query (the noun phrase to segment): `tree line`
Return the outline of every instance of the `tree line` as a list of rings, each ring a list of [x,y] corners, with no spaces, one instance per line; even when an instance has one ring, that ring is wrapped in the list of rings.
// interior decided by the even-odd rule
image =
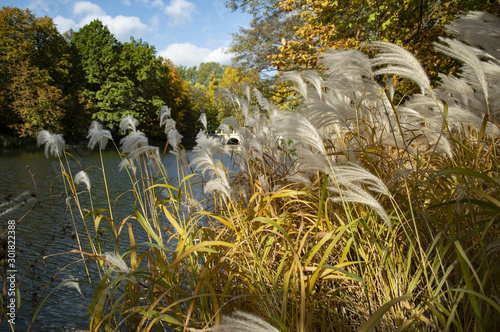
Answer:
[[[417,1],[413,0],[349,1],[297,0],[228,0],[225,5],[232,10],[245,10],[254,16],[249,26],[234,34],[230,50],[235,56],[231,66],[213,62],[203,63],[196,67],[174,66],[170,60],[156,56],[155,47],[145,42],[131,38],[129,42],[122,43],[97,19],[75,32],[71,30],[60,35],[50,17],[37,18],[30,11],[4,6],[0,12],[0,130],[3,135],[22,137],[34,137],[39,130],[45,129],[76,138],[83,137],[91,121],[98,120],[113,131],[118,131],[118,123],[125,115],[132,115],[141,121],[142,128],[150,137],[159,137],[164,134],[158,128],[157,113],[163,104],[168,105],[182,135],[192,137],[199,129],[198,118],[202,112],[206,113],[210,130],[215,130],[223,119],[229,116],[242,119],[236,107],[215,92],[220,88],[228,88],[240,96],[244,94],[243,83],[259,88],[267,98],[282,106],[293,110],[296,105],[288,97],[294,93],[286,84],[277,84],[275,78],[288,70],[323,70],[317,60],[327,48],[363,48],[363,41],[384,40],[399,44],[417,56],[436,85],[439,81],[438,73],[450,74],[460,69],[460,63],[433,52],[432,43],[445,34],[445,25],[469,10],[480,10],[500,15],[499,1],[479,0]],[[403,82],[397,89],[412,89]]]
[[[170,60],[157,56],[155,47],[141,40],[131,38],[129,42],[119,42],[101,21],[95,20],[76,31],[71,30],[61,35],[50,17],[37,17],[28,10],[4,6],[0,12],[0,130],[3,135],[24,138],[33,138],[41,130],[62,133],[67,137],[77,139],[85,137],[91,121],[97,120],[114,132],[118,132],[118,125],[123,116],[132,115],[140,121],[142,129],[151,137],[165,137],[158,125],[157,114],[163,105],[169,106],[180,133],[186,137],[192,137],[199,129],[198,118],[203,111],[207,114],[213,131],[224,117],[230,115],[235,108],[217,99],[216,90],[221,87],[237,87],[243,83],[256,83],[260,77],[251,71],[215,63],[203,63],[198,67],[187,68],[182,66],[176,68]]]

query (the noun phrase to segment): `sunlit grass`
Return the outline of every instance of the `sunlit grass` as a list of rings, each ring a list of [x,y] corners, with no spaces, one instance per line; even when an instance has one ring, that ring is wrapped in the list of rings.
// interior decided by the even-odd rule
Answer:
[[[74,223],[85,222],[88,247],[82,247],[83,235],[77,233],[81,262],[95,261],[99,274],[87,274],[94,293],[89,306],[90,330],[205,330],[223,323],[225,317],[238,310],[254,314],[281,331],[424,330],[493,331],[500,326],[499,277],[499,164],[498,111],[490,108],[495,89],[484,93],[485,84],[473,91],[470,109],[458,102],[453,90],[443,101],[446,86],[432,90],[417,63],[404,50],[384,44],[375,45],[386,51],[372,63],[360,53],[332,52],[323,60],[332,72],[326,80],[311,72],[287,74],[286,78],[294,82],[304,101],[301,115],[287,115],[255,93],[257,104],[249,97],[228,96],[241,107],[247,121],[240,126],[231,118],[224,122],[240,133],[240,150],[231,156],[236,168],[219,161],[218,156],[225,149],[219,141],[201,132],[190,164],[167,108],[160,112],[160,122],[168,126],[168,140],[177,159],[179,184],[174,186],[161,161],[159,149],[150,146],[133,118],[124,119],[122,131],[128,133],[117,150],[130,180],[130,187],[134,197],[134,209],[124,220],[115,219],[109,193],[105,204],[93,202],[90,189],[82,191],[73,177],[59,141],[46,139],[46,150],[59,158],[67,195],[75,201],[68,203]],[[425,95],[417,94],[407,101],[395,101],[392,89],[378,84],[370,66],[388,65],[396,57],[410,60],[380,69],[378,73],[414,75]],[[115,253],[103,253],[98,234],[104,220],[108,223],[113,236]],[[93,123],[90,141],[101,149],[107,136]],[[227,324],[242,324],[253,317],[238,314]],[[78,196],[87,193],[92,204],[90,209],[81,206]],[[137,225],[147,234],[147,243],[137,243]],[[478,63],[498,70],[498,60]],[[475,85],[471,74],[463,79],[463,84]],[[335,66],[344,66],[345,75],[335,71]],[[102,177],[108,172],[101,161]],[[125,231],[129,242],[122,242]],[[351,64],[353,55],[360,61]],[[458,121],[461,114],[467,121]]]

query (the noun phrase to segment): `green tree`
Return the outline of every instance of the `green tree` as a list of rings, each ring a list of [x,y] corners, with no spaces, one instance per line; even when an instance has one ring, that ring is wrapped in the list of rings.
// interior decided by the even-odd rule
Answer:
[[[119,122],[127,115],[132,115],[145,125],[147,132],[155,135],[157,123],[152,122],[162,105],[166,104],[165,87],[168,83],[168,73],[170,69],[162,65],[162,60],[157,58],[155,48],[141,40],[137,41],[132,38],[130,42],[120,43],[98,19],[82,28],[73,35],[72,42],[77,52],[85,77],[81,87],[82,95],[86,100],[93,119],[101,122],[113,130],[117,130]]]
[[[232,39],[229,51],[235,54],[233,58],[233,65],[249,69],[255,69],[259,71],[263,77],[267,77],[276,70],[271,55],[278,53],[283,40],[295,40],[294,27],[301,25],[301,17],[294,15],[289,15],[276,9],[272,10],[266,10],[267,15],[260,15],[258,11],[254,15],[249,28],[241,27],[238,33],[232,33]]]
[[[206,62],[208,63],[203,62],[199,66],[196,72],[196,82],[204,86],[208,86],[211,79],[218,78],[222,78],[227,67],[227,65],[221,65],[217,62]]]
[[[58,32],[52,20],[47,17],[37,18],[30,11],[11,7],[2,7],[0,14],[0,125],[3,133],[25,137],[34,137],[39,130],[46,129],[54,131],[61,130],[66,107],[69,101],[66,94],[67,88],[70,84],[70,74],[71,67],[69,46]]]
[[[81,94],[86,101],[87,107],[91,113],[94,120],[98,120],[103,122],[112,129],[116,127],[123,115],[119,106],[124,104],[127,88],[132,88],[132,84],[125,78],[120,77],[120,55],[123,45],[110,33],[108,28],[102,24],[100,20],[94,20],[73,34],[72,43],[82,71],[84,74],[84,79],[80,87]]]
[[[190,82],[194,84],[196,80],[196,74],[197,68],[198,67],[194,66],[188,68],[187,66],[179,65],[180,66],[176,66],[176,70],[179,74],[181,79],[186,80],[184,81]]]
[[[180,66],[176,67],[176,69],[183,80],[190,82],[193,84],[197,83],[207,87],[211,79],[216,78],[221,78],[223,75],[227,65],[222,65],[217,62],[204,62],[199,65],[199,67],[195,66],[187,68],[186,66]]]

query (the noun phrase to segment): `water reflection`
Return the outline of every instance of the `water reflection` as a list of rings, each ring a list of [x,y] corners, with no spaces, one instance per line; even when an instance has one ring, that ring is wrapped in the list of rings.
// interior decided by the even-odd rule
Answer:
[[[66,197],[60,171],[59,163],[56,158],[46,159],[42,151],[0,150],[0,204],[27,191],[37,199],[1,216],[1,227],[5,230],[8,220],[20,220],[16,229],[16,248],[17,282],[20,286],[22,300],[16,316],[16,330],[23,331],[27,329],[37,306],[47,294],[52,293],[37,316],[33,330],[46,331],[57,331],[75,329],[86,329],[89,321],[86,308],[91,300],[91,293],[79,254],[67,253],[78,248],[70,212],[66,203]],[[133,212],[133,193],[127,193],[131,186],[127,173],[117,171],[120,159],[115,151],[105,151],[103,155],[110,197],[119,199],[113,201],[114,219],[120,220]],[[69,151],[76,159],[69,158],[69,166],[73,175],[85,168],[92,182],[92,199],[95,208],[107,208],[107,200],[101,170],[99,153],[90,151],[84,148],[77,148]],[[174,155],[167,154],[163,160],[172,185],[177,185],[177,163]],[[114,244],[109,230],[103,233],[100,239],[101,243],[105,243],[103,251],[112,251]],[[62,280],[79,279],[82,295],[73,287],[58,287]],[[76,220],[77,230],[84,241],[85,227],[79,218]],[[90,208],[88,196],[81,194],[82,205]],[[141,229],[139,225],[134,225],[134,234],[140,238]],[[5,318],[0,326],[0,330],[10,330]],[[127,232],[122,232],[122,243],[128,243]],[[101,224],[100,229],[105,230],[107,225]],[[0,213],[6,211],[0,207]]]

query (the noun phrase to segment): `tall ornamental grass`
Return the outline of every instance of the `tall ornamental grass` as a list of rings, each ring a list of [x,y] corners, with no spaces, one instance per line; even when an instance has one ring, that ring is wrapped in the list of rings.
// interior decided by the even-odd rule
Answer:
[[[324,75],[311,71],[285,73],[280,80],[292,82],[302,104],[299,114],[285,112],[248,87],[243,99],[225,90],[225,95],[241,109],[246,122],[238,124],[233,118],[226,119],[219,129],[238,132],[240,139],[239,149],[231,154],[232,164],[222,163],[219,155],[228,153],[220,140],[200,131],[191,159],[180,144],[181,138],[166,106],[158,116],[167,134],[171,152],[177,157],[179,183],[173,186],[161,161],[161,150],[150,146],[136,119],[127,116],[119,126],[126,135],[116,146],[129,177],[135,207],[129,216],[119,221],[113,213],[112,197],[84,208],[79,203],[80,195],[91,195],[90,179],[84,175],[73,177],[58,137],[42,132],[39,137],[47,152],[59,156],[73,221],[86,224],[86,234],[78,234],[80,247],[74,250],[84,264],[95,264],[99,274],[86,273],[94,293],[89,306],[90,330],[117,331],[210,330],[329,331],[410,330],[494,331],[500,329],[499,201],[500,19],[486,13],[472,12],[450,24],[447,31],[456,38],[443,38],[434,46],[445,55],[458,59],[463,64],[458,76],[442,76],[440,86],[434,89],[417,59],[399,46],[384,42],[371,42],[366,47],[377,52],[373,59],[356,50],[332,50],[323,55]],[[418,92],[401,100],[395,98],[392,74],[410,79],[419,87]],[[102,149],[111,135],[95,122],[89,132],[90,146]],[[105,223],[111,230],[115,244],[113,252],[103,252],[98,233]],[[147,234],[147,242],[136,242],[138,227]],[[108,170],[99,165],[104,180]],[[83,182],[88,190],[80,190]]]

